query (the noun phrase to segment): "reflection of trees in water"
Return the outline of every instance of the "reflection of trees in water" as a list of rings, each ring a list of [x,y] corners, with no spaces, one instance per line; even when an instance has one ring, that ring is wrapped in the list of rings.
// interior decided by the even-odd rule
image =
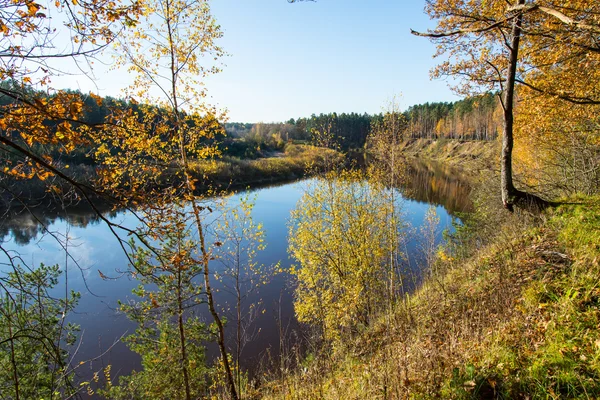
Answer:
[[[71,226],[83,228],[101,222],[100,218],[85,201],[79,200],[66,205],[63,199],[55,199],[44,193],[37,197],[31,193],[18,201],[9,201],[1,197],[6,193],[0,193],[0,215],[0,241],[5,242],[9,236],[17,245],[25,245],[44,234],[46,228],[58,221],[67,221]],[[93,204],[107,218],[113,218],[122,211],[112,211],[109,205],[99,200]],[[289,180],[280,182],[257,184],[247,191],[251,192],[266,188],[281,186],[289,184]],[[15,204],[27,204],[27,207],[16,208]]]
[[[470,199],[470,193],[471,189],[465,179],[461,179],[460,172],[438,163],[434,163],[417,160],[410,160],[407,164],[406,178],[405,179],[403,193],[407,198],[414,200],[443,206],[450,214],[454,214],[458,212],[467,212],[472,211],[473,205]]]
[[[417,160],[410,160],[407,164],[406,178],[404,184],[403,195],[409,199],[443,206],[451,214],[471,211],[473,206],[469,198],[470,192],[470,187],[457,171],[449,168],[439,163],[434,163]],[[4,241],[8,235],[19,245],[25,245],[43,234],[45,229],[54,223],[60,221],[66,221],[72,226],[84,228],[91,224],[99,223],[100,219],[85,203],[81,202],[61,209],[57,207],[38,207],[20,210],[6,210],[0,221],[0,237]],[[109,206],[96,205],[109,218],[116,216],[119,211],[110,211]],[[267,187],[280,186],[276,185],[263,185]],[[280,185],[288,184],[284,182]]]
[[[26,245],[43,234],[46,228],[58,221],[67,221],[71,226],[84,228],[91,224],[96,224],[101,221],[100,217],[96,214],[86,202],[81,200],[67,204],[61,203],[60,199],[54,201],[45,194],[37,198],[32,195],[25,200],[20,200],[19,204],[27,204],[28,208],[22,207],[18,210],[16,207],[10,208],[16,202],[0,202],[0,210],[4,205],[4,209],[0,214],[0,241],[6,241],[7,236],[11,237],[17,245]],[[111,219],[124,210],[112,211],[109,205],[99,200],[93,204],[104,216]],[[251,193],[262,189],[287,185],[289,181],[257,184],[247,191]]]
[[[6,210],[0,222],[0,237],[2,241],[6,241],[7,236],[11,237],[17,245],[27,245],[33,240],[44,234],[46,229],[56,222],[65,221],[72,226],[84,228],[91,224],[97,224],[100,220],[99,216],[83,204],[80,204],[64,209],[45,209],[37,208],[33,209],[11,210]],[[116,216],[118,212],[112,211],[105,214],[108,218]]]
[[[43,230],[42,225],[30,214],[23,214],[25,215],[11,216],[2,220],[0,223],[0,236],[4,242],[7,236],[12,237],[15,243],[19,245],[26,245],[34,238],[41,234]]]

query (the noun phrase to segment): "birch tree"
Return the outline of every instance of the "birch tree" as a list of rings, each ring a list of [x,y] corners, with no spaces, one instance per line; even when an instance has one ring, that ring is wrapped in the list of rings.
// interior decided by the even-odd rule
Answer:
[[[299,321],[317,326],[326,340],[335,341],[360,327],[369,325],[373,316],[387,304],[387,293],[389,250],[398,235],[390,232],[387,217],[391,215],[389,197],[390,191],[376,181],[368,183],[360,172],[343,171],[328,174],[321,180],[313,182],[302,197],[292,215],[289,238],[289,251],[298,264],[292,268],[292,273],[296,276],[297,286],[295,290],[295,311]]]
[[[199,186],[208,186],[209,182],[202,181],[202,172],[195,168],[194,159],[209,159],[218,153],[214,144],[215,136],[224,131],[219,122],[225,117],[202,101],[206,96],[203,79],[219,70],[218,59],[225,53],[216,43],[222,35],[220,28],[211,14],[208,2],[203,0],[156,0],[147,3],[139,29],[132,31],[118,42],[119,63],[128,68],[135,78],[127,91],[130,101],[140,106],[117,111],[112,117],[114,124],[103,132],[109,139],[110,146],[101,146],[96,155],[103,163],[104,169],[101,173],[101,186],[111,188],[116,195],[135,204],[143,204],[145,208],[140,214],[143,227],[141,236],[150,240],[175,240],[169,247],[174,254],[165,259],[159,248],[152,251],[160,264],[170,265],[176,274],[186,274],[200,267],[203,284],[202,291],[214,324],[229,396],[233,399],[238,398],[225,341],[225,330],[222,318],[217,309],[212,286],[212,273],[210,262],[213,258],[213,245],[207,236],[206,219],[212,210],[197,193]],[[185,397],[191,399],[190,379],[184,367],[188,362],[184,307],[179,307],[175,313],[180,339],[180,361],[186,387]],[[188,235],[173,237],[173,227],[187,226]]]

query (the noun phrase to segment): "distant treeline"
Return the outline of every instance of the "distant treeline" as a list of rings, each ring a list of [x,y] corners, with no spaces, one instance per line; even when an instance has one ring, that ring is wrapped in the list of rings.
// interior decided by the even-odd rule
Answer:
[[[334,113],[327,114],[313,115],[308,118],[291,119],[283,123],[258,123],[254,124],[240,123],[226,123],[225,126],[228,136],[243,138],[257,142],[288,141],[308,141],[313,142],[318,138],[319,144],[331,146],[333,141],[345,148],[355,148],[364,146],[373,117],[369,114],[345,113],[340,114]]]
[[[220,138],[223,154],[244,158],[259,158],[267,151],[282,150],[285,143],[302,141],[330,147],[334,144],[344,149],[364,147],[372,122],[382,116],[382,114],[335,113],[312,115],[307,118],[292,119],[281,123],[224,123],[227,138]],[[501,114],[497,98],[494,94],[489,93],[484,95],[453,102],[426,103],[409,107],[404,113],[407,123],[405,138],[448,138],[466,140],[492,140],[496,138],[501,127]],[[104,122],[114,109],[131,108],[139,113],[143,113],[138,103],[110,97],[104,97],[99,101],[91,95],[85,95],[75,90],[66,92],[80,96],[84,103],[84,116],[81,120],[88,123],[97,124]],[[86,164],[94,163],[89,157],[89,149],[82,148],[70,154],[71,162]],[[0,106],[10,105],[15,100],[0,93]],[[0,88],[10,90],[15,83],[8,81],[0,82]],[[44,97],[44,94],[31,89],[31,97]],[[52,95],[45,95],[49,99]]]
[[[412,138],[446,138],[470,140],[492,140],[496,138],[501,127],[502,117],[497,97],[496,95],[489,93],[484,95],[470,98],[455,102],[449,102],[427,103],[410,107],[405,113],[409,122],[408,135]]]
[[[407,138],[446,138],[466,140],[492,140],[496,138],[501,127],[501,117],[497,97],[490,93],[485,95],[469,98],[455,102],[447,102],[427,103],[413,106],[403,113],[407,121],[407,128],[405,134]],[[303,141],[326,140],[330,138],[344,149],[364,147],[373,119],[382,118],[381,114],[375,115],[351,113],[331,113],[316,115],[306,118],[291,119],[284,123],[226,123],[225,127],[229,137],[243,138],[257,142],[269,143],[295,141],[299,140]]]

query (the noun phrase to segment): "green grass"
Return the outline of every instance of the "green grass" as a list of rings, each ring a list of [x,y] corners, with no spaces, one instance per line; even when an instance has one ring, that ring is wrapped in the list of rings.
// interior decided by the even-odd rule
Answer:
[[[392,316],[385,315],[367,330],[336,349],[325,359],[315,359],[296,372],[265,384],[264,398],[293,399],[350,399],[441,398],[464,399],[597,399],[600,395],[600,197],[569,198],[561,207],[550,210],[537,221],[523,222],[524,215],[498,214],[504,225],[494,224],[495,236],[486,235],[485,246],[471,249],[469,257],[438,260],[438,269],[444,272],[427,280],[418,291],[400,303]]]

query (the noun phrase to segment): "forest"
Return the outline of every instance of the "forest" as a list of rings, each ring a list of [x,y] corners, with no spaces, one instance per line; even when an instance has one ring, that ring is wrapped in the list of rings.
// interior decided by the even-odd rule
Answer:
[[[279,123],[229,122],[226,111],[210,103],[206,80],[222,71],[227,53],[220,43],[226,29],[218,24],[208,0],[58,0],[54,2],[16,0],[0,4],[0,197],[2,201],[0,281],[0,397],[4,399],[362,399],[441,398],[445,399],[600,398],[600,38],[600,4],[593,0],[427,1],[422,5],[436,27],[411,34],[436,46],[433,78],[448,78],[461,101],[424,103],[401,109],[394,99],[381,114],[324,112]],[[110,309],[133,326],[107,348],[83,360],[76,359],[86,333],[74,320],[91,297],[102,297],[87,286],[95,278],[107,285],[133,281],[131,290]],[[258,204],[249,188],[302,179],[302,192],[284,221],[287,234],[276,233],[273,243],[286,241],[280,261],[263,262],[268,243],[264,222],[254,219]],[[61,60],[72,60],[83,74],[93,77],[93,64],[113,48],[114,65],[132,76],[120,99],[55,87],[52,80],[67,75]],[[275,344],[267,350],[267,361],[253,371],[244,360],[251,343],[264,327],[254,325],[269,308],[260,297],[278,279],[292,290],[293,329],[283,323],[283,290],[279,295]],[[112,243],[102,256],[109,260],[118,252],[126,262],[108,274],[97,266],[83,268],[69,228],[102,225]],[[121,343],[140,362],[128,372],[102,358]],[[52,242],[54,258],[30,257],[14,245],[43,246],[41,237]],[[54,230],[53,209],[67,214],[68,231]],[[412,226],[408,206],[422,209],[419,223]],[[283,199],[269,199],[267,215],[278,212]],[[74,289],[72,270],[82,277],[83,290]]]
[[[454,102],[442,103],[428,103],[410,106],[403,114],[408,123],[407,136],[411,138],[419,138],[434,139],[443,138],[465,140],[496,140],[501,128],[500,106],[495,95],[490,92]],[[325,133],[333,139],[333,143],[326,143],[327,147],[336,145],[346,150],[364,148],[373,123],[383,118],[383,114],[368,115],[370,114],[343,113],[339,114],[335,113],[314,115],[307,118],[291,119],[284,123],[225,123],[225,129],[229,135],[248,139],[255,142],[270,143],[294,141],[305,141],[310,142],[314,140],[314,133]]]

